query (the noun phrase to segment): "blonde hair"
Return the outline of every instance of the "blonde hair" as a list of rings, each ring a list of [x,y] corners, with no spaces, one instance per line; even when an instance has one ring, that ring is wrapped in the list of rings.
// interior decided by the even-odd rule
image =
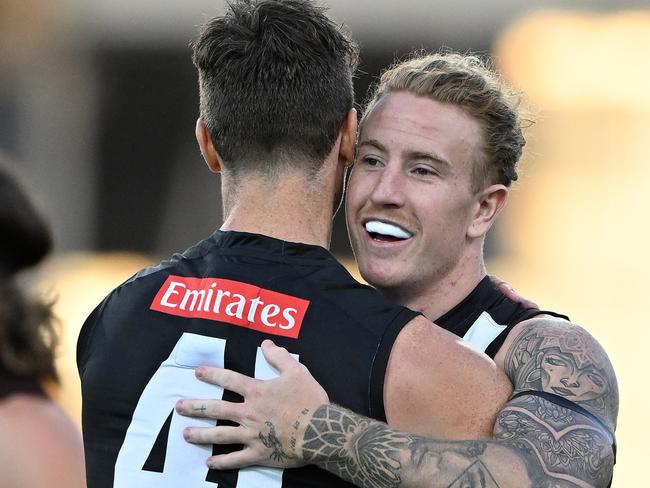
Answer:
[[[526,142],[522,130],[522,123],[532,124],[532,120],[523,118],[520,109],[521,95],[508,87],[491,67],[477,56],[448,52],[440,52],[435,54],[419,55],[409,60],[393,65],[382,74],[367,105],[361,125],[380,99],[391,92],[404,91],[415,95],[458,106],[481,124],[483,131],[482,151],[473,166],[472,177],[473,190],[478,191],[486,184],[500,183],[507,186],[518,178],[517,165]]]

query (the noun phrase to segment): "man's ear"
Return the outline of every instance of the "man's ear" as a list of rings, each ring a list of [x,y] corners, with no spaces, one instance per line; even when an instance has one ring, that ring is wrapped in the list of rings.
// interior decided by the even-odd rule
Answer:
[[[505,207],[508,196],[508,188],[501,184],[494,184],[484,189],[477,195],[476,210],[474,217],[467,231],[467,236],[471,238],[476,238],[484,236],[490,229],[500,211]]]
[[[351,166],[353,162],[354,158],[355,147],[358,121],[357,120],[357,110],[353,108],[348,112],[340,130],[341,136],[341,143],[339,149],[339,160],[344,162],[344,166]]]
[[[210,170],[216,173],[220,172],[222,168],[222,159],[214,146],[210,135],[205,125],[203,118],[199,117],[196,124],[195,134],[199,145],[200,151],[204,159]]]

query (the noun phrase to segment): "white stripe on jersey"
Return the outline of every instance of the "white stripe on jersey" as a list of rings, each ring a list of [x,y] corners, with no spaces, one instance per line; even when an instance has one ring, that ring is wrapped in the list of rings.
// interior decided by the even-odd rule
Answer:
[[[479,351],[484,352],[492,342],[507,326],[505,325],[497,324],[494,320],[485,310],[472,325],[462,338]]]

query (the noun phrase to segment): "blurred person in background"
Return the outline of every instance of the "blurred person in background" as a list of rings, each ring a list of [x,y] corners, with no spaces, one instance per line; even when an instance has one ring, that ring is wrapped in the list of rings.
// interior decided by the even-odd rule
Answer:
[[[2,160],[0,167],[0,465],[2,469],[0,485],[4,488],[29,488],[33,487],[72,488],[85,486],[83,452],[80,433],[59,407],[50,400],[43,387],[44,383],[56,383],[58,379],[54,364],[57,337],[50,303],[27,296],[15,279],[21,271],[37,264],[50,252],[52,244],[49,229]]]
[[[274,375],[258,348],[264,339],[273,337],[301,358],[338,402],[401,427],[424,433],[443,431],[448,436],[489,436],[497,409],[511,392],[508,381],[489,358],[466,346],[458,337],[430,323],[418,313],[392,303],[371,287],[357,283],[328,250],[332,229],[332,218],[342,199],[345,168],[352,163],[357,121],[353,106],[352,73],[356,58],[356,45],[313,2],[296,0],[230,1],[225,14],[208,21],[193,45],[193,58],[199,74],[201,116],[197,122],[196,134],[201,152],[210,169],[221,172],[225,224],[209,238],[157,266],[143,270],[110,293],[85,322],[78,341],[78,364],[82,383],[84,444],[89,487],[156,487],[199,486],[284,488],[350,486],[347,482],[313,466],[292,470],[246,469],[228,472],[209,470],[204,461],[212,449],[186,443],[181,436],[185,427],[196,422],[174,412],[178,398],[214,394],[215,387],[196,380],[193,368],[206,362],[230,367],[264,379]],[[224,398],[237,398],[232,392],[224,391]]]
[[[348,228],[361,276],[393,301],[418,311],[492,356],[514,385],[514,394],[498,414],[492,441],[472,440],[450,443],[443,434],[433,440],[395,430],[330,403],[321,388],[283,350],[267,344],[264,352],[282,374],[279,380],[260,382],[228,371],[200,367],[200,376],[242,394],[247,400],[241,405],[223,401],[183,400],[177,409],[184,414],[236,421],[241,427],[191,428],[185,434],[190,441],[201,443],[244,443],[246,450],[210,458],[209,466],[225,469],[257,464],[288,467],[312,462],[362,487],[524,487],[605,487],[611,483],[615,451],[614,434],[618,409],[617,379],[605,351],[587,331],[561,316],[516,303],[504,296],[487,277],[483,254],[484,237],[506,201],[525,142],[519,110],[519,95],[511,91],[478,57],[443,52],[403,62],[384,72],[361,122],[356,155],[346,201]]]

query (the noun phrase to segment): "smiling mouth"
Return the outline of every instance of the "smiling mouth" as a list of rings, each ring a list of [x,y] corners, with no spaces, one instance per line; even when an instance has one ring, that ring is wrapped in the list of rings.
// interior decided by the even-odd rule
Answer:
[[[370,220],[363,225],[365,229],[373,240],[385,242],[396,242],[406,240],[412,237],[412,234],[401,227],[394,224],[384,222],[376,220]]]

